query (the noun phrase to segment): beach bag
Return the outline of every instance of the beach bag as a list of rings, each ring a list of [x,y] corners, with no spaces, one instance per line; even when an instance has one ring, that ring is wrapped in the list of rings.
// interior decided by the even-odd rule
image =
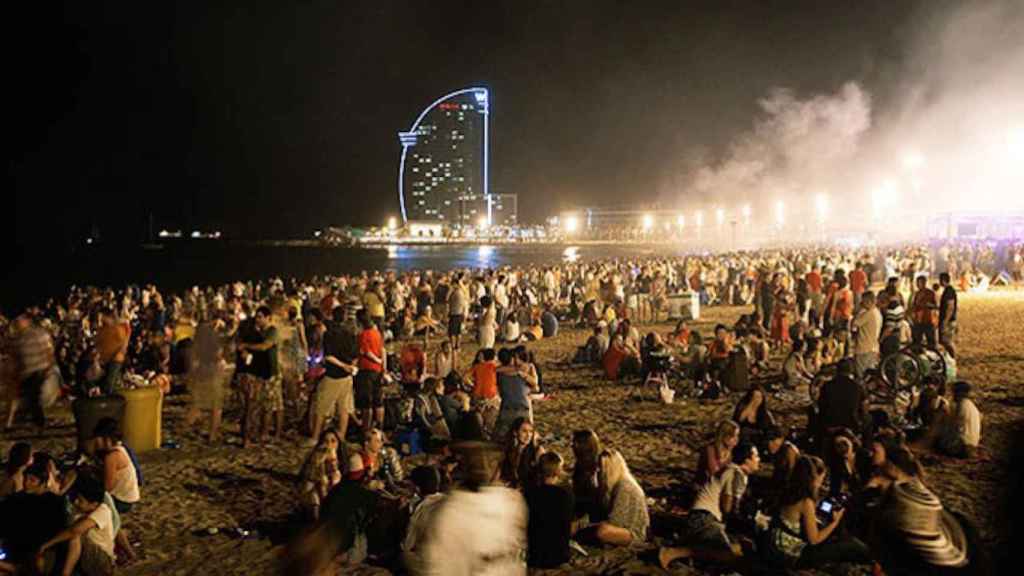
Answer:
[[[672,404],[674,400],[675,392],[668,384],[669,383],[663,381],[659,388],[659,395],[663,403],[667,405]]]

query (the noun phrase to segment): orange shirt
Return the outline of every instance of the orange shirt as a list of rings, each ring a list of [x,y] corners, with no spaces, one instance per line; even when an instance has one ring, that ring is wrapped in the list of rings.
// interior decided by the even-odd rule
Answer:
[[[938,321],[938,310],[936,302],[936,295],[934,291],[927,287],[916,292],[912,302],[912,319],[915,324],[932,325],[937,325]]]
[[[805,279],[808,285],[809,293],[821,293],[822,289],[822,278],[819,273],[812,271],[806,274]]]
[[[862,294],[865,290],[867,286],[867,275],[862,269],[855,269],[849,273],[849,281],[850,287],[854,294]]]
[[[358,336],[359,354],[358,366],[360,370],[366,370],[376,372],[383,372],[383,365],[379,362],[375,362],[366,356],[365,353],[371,352],[379,358],[384,358],[383,341],[380,332],[375,328],[364,329]]]
[[[846,288],[842,288],[837,290],[834,294],[832,313],[832,320],[848,320],[852,318],[853,300],[853,296],[852,291]]]
[[[126,323],[119,323],[114,325],[105,325],[100,331],[97,338],[97,346],[99,354],[100,363],[105,364],[111,361],[123,363],[125,360],[126,352],[130,337],[130,326]]]
[[[487,399],[496,397],[498,394],[496,373],[497,365],[492,361],[484,361],[473,366],[471,372],[471,376],[474,383],[472,394],[477,397]]]

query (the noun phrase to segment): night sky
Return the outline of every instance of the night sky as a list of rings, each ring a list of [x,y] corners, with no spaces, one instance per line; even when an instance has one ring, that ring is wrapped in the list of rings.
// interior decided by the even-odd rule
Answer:
[[[18,245],[72,245],[95,231],[104,242],[143,240],[151,213],[155,227],[218,228],[235,238],[304,237],[325,224],[378,224],[398,211],[395,189],[399,145],[396,137],[433,98],[457,88],[480,84],[492,89],[492,191],[519,193],[521,219],[534,222],[563,207],[672,198],[687,157],[717,155],[738,133],[750,128],[759,97],[782,85],[803,94],[834,90],[848,80],[858,81],[883,105],[905,58],[904,38],[922,9],[935,10],[938,2],[715,1],[711,2],[501,2],[376,0],[369,2],[93,3],[25,7],[6,21],[8,141],[15,147],[8,159],[17,217],[15,229]]]

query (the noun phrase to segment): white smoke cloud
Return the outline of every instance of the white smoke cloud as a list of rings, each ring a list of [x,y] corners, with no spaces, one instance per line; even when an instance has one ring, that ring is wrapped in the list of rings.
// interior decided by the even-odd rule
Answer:
[[[929,2],[915,18],[897,74],[900,84],[890,88],[884,102],[874,101],[860,83],[850,81],[833,93],[802,95],[777,87],[759,102],[759,113],[748,132],[736,140],[718,161],[708,162],[687,171],[685,203],[703,208],[721,206],[735,214],[744,203],[752,206],[755,224],[772,225],[777,201],[784,201],[787,223],[789,233],[805,233],[817,216],[814,196],[828,193],[832,227],[923,232],[927,216],[953,211],[1024,211],[1024,2],[1016,0],[957,3],[939,12]]]

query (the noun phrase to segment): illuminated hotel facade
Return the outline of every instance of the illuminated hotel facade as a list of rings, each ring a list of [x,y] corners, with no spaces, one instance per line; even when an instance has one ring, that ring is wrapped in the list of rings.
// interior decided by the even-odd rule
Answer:
[[[489,94],[486,88],[473,87],[455,91],[439,98],[421,112],[409,130],[398,133],[402,148],[398,177],[399,199],[403,221],[434,221],[452,225],[470,224],[465,215],[465,198],[479,198],[483,203],[483,209],[477,218],[485,218],[487,226],[493,222],[493,200],[489,190]]]

